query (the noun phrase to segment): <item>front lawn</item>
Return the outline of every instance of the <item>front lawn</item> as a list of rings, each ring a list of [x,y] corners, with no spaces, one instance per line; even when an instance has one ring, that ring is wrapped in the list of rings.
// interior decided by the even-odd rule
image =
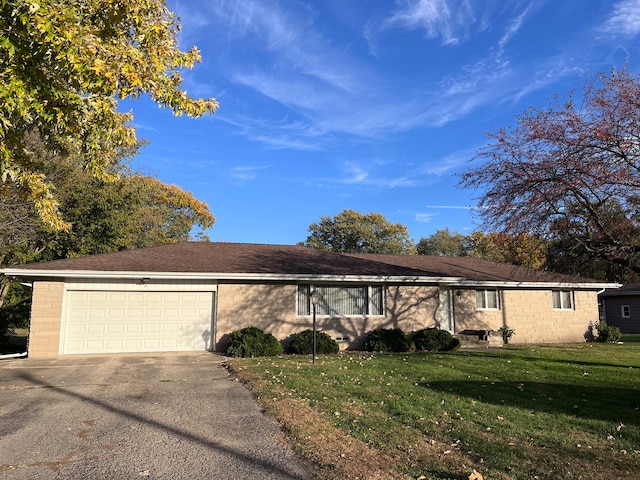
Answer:
[[[344,478],[379,479],[408,478],[467,480],[475,470],[486,479],[606,479],[637,478],[640,473],[640,343],[628,342],[623,345],[584,344],[557,346],[512,346],[502,349],[448,353],[376,354],[354,353],[320,357],[314,366],[307,355],[229,360],[229,368],[243,381],[247,382],[267,412],[279,420],[300,454],[317,464],[319,478],[333,479]]]

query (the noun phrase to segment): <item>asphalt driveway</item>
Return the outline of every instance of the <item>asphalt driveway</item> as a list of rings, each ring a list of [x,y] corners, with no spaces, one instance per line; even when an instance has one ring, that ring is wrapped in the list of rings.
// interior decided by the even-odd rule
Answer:
[[[309,469],[295,458],[279,428],[263,415],[247,389],[238,382],[232,381],[221,363],[224,357],[206,353],[181,354],[95,356],[72,356],[49,360],[0,360],[0,479],[251,479],[304,479],[312,477]]]

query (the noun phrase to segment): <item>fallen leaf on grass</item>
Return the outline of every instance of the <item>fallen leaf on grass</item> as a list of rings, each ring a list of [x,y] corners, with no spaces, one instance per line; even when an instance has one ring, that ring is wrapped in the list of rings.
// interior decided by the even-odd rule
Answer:
[[[474,469],[472,473],[469,477],[469,480],[484,480],[482,475]]]

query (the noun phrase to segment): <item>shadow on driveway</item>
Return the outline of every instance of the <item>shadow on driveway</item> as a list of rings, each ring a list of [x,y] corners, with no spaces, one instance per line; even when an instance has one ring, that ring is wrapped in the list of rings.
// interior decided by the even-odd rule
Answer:
[[[77,364],[68,361],[30,366],[29,359],[0,371],[0,475],[4,478],[28,479],[51,478],[210,478],[239,479],[252,478],[289,480],[311,478],[310,469],[295,457],[277,426],[262,415],[251,395],[241,383],[232,381],[218,360],[184,356],[102,358],[94,361],[84,359]]]

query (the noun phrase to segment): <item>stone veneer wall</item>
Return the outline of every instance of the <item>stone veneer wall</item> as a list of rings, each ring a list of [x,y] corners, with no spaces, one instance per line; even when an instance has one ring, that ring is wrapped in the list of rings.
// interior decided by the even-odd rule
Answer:
[[[297,285],[293,284],[284,285],[280,284],[218,284],[218,301],[216,317],[216,332],[215,347],[216,351],[225,351],[227,344],[227,336],[233,331],[250,326],[254,326],[272,334],[279,340],[284,340],[285,345],[293,334],[312,328],[312,316],[298,316],[296,311],[297,303]],[[411,287],[389,286],[386,293],[386,316],[345,317],[335,318],[317,316],[317,330],[326,333],[338,341],[341,348],[360,348],[368,332],[376,328],[400,328],[407,332],[436,325],[435,320],[438,303],[438,287]]]
[[[294,333],[311,327],[311,321],[306,322],[304,317],[296,318],[296,303],[297,285],[267,284],[218,284],[216,326],[216,336],[214,347],[217,352],[226,350],[228,335],[234,331],[249,326],[253,326],[272,334],[280,341]]]
[[[30,358],[46,358],[55,357],[59,354],[62,313],[64,293],[64,282],[44,281],[36,281],[33,285],[31,318],[28,353]]]
[[[599,320],[596,291],[574,291],[574,310],[553,310],[551,290],[505,290],[501,292],[501,309],[497,311],[475,311],[475,289],[454,290],[455,331],[472,330],[496,330],[505,323],[516,331],[510,343],[549,343],[582,342],[589,323]],[[289,340],[293,334],[312,327],[312,316],[296,316],[297,288],[296,284],[219,284],[218,289],[216,351],[224,351],[226,347],[226,336],[235,330],[248,326],[255,326],[274,335],[279,340]],[[335,339],[345,339],[340,342],[341,348],[360,348],[367,332],[376,328],[401,328],[407,333],[424,328],[438,326],[438,286],[397,286],[389,285],[386,290],[386,316],[335,318],[317,317],[317,327]],[[64,288],[64,282],[34,281],[29,344],[29,356],[33,358],[55,357],[59,354]]]
[[[501,308],[497,311],[483,310],[485,311],[475,311],[475,290],[457,290],[454,296],[454,308],[456,312],[456,332],[478,329],[495,330],[506,324],[516,332],[509,342],[515,344],[548,343],[565,343],[584,342],[589,322],[598,322],[597,292],[574,290],[574,310],[553,310],[552,290],[517,289],[519,290],[502,290],[501,295]]]

